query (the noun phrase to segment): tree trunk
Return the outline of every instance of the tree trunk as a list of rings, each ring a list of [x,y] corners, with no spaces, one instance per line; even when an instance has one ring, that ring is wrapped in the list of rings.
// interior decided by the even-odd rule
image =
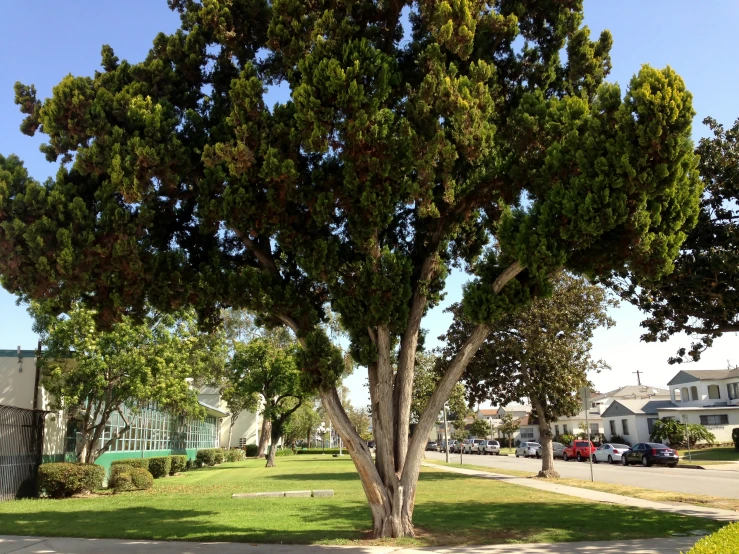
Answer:
[[[257,457],[264,457],[268,438],[271,433],[271,425],[268,419],[263,417],[261,432],[259,439]]]
[[[538,476],[544,478],[559,478],[560,474],[554,470],[554,461],[552,444],[553,436],[549,422],[547,421],[545,412],[541,403],[537,398],[532,396],[531,401],[537,415],[539,430],[540,432],[542,468]]]
[[[276,443],[277,442],[273,441],[269,449],[269,453],[267,457],[267,461],[265,467],[275,467],[275,461]]]

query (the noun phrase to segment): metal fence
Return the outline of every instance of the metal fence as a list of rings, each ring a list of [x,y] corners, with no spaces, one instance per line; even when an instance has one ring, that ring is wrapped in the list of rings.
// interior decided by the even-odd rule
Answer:
[[[44,424],[45,411],[30,410],[0,405],[0,501],[2,501],[31,496],[35,494],[37,470],[42,460]]]

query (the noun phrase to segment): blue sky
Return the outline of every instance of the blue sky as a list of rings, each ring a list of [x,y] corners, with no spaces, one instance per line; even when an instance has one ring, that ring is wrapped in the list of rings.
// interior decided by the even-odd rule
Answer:
[[[22,118],[13,102],[13,82],[36,84],[40,98],[50,96],[53,86],[67,74],[89,75],[99,68],[101,44],[110,44],[118,56],[134,62],[143,59],[157,31],[171,32],[178,27],[178,17],[167,9],[166,0],[130,0],[123,2],[108,0],[76,0],[72,2],[37,0],[32,2],[6,2],[0,20],[0,154],[19,154],[35,178],[43,179],[53,174],[56,168],[47,163],[38,150],[42,137],[28,138],[17,130]],[[585,0],[586,23],[595,37],[606,27],[614,36],[612,81],[619,82],[623,88],[644,62],[657,67],[672,66],[685,80],[694,97],[696,116],[694,130],[696,140],[707,132],[701,121],[709,115],[728,126],[739,116],[739,66],[734,62],[736,31],[739,26],[739,3],[734,0],[714,0],[700,4],[685,0]],[[638,369],[645,372],[644,381],[652,385],[664,385],[677,370],[665,362],[679,346],[690,342],[685,336],[660,344],[647,344],[639,342],[641,314],[631,306],[622,306],[611,313],[618,323],[615,328],[597,333],[594,343],[594,356],[606,360],[613,370],[591,377],[597,387],[603,390],[634,383],[636,378],[631,372]],[[24,308],[16,306],[14,297],[0,289],[0,348],[34,348],[37,341]],[[739,363],[739,338],[732,334],[719,340],[694,369],[723,368],[730,362]],[[442,307],[431,312],[424,321],[432,346],[435,337],[444,331],[449,321]],[[363,373],[348,378],[354,404],[366,405]],[[448,280],[446,305],[459,299],[466,276],[456,273]],[[275,91],[270,104],[283,95],[284,91]]]

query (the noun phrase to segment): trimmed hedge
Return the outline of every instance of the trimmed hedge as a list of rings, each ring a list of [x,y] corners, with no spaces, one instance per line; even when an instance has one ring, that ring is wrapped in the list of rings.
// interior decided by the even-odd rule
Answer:
[[[209,449],[202,449],[197,451],[196,456],[196,462],[199,467],[208,466],[214,466],[216,463],[216,449],[213,448]]]
[[[101,487],[105,476],[105,469],[101,466],[90,464],[62,463],[54,463],[42,464],[38,469],[37,488],[39,496],[48,496],[54,498],[62,498],[81,493],[90,492]]]
[[[239,449],[231,449],[226,452],[226,462],[234,462],[243,461],[245,458],[245,454],[243,450]]]
[[[172,455],[168,457],[172,460],[171,461],[170,475],[173,475],[177,473],[187,471],[187,456],[183,455]]]
[[[733,523],[722,528],[716,532],[700,540],[687,554],[726,554],[739,552],[739,523]]]
[[[111,464],[111,468],[116,465],[125,465],[138,468],[149,469],[149,462],[150,458],[132,458],[130,459],[124,459],[113,461]]]
[[[295,454],[296,453],[292,450],[288,448],[284,448],[282,449],[278,449],[275,453],[275,457],[282,456],[291,456]]]
[[[258,445],[254,444],[251,444],[246,446],[245,452],[247,457],[256,457],[258,452]]]
[[[220,448],[216,448],[214,449],[215,453],[215,462],[216,464],[220,464],[224,462],[225,458],[225,453],[224,449]]]
[[[167,456],[161,457],[155,457],[149,458],[149,471],[153,477],[157,479],[166,477],[170,474],[171,466],[171,457]]]
[[[152,475],[149,471],[142,468],[132,468],[130,473],[134,487],[138,490],[147,490],[153,488],[153,483],[154,479]]]
[[[309,449],[305,449],[299,450],[298,449],[297,454],[312,454],[310,455],[320,454],[324,453],[324,450],[317,448],[313,448]],[[339,448],[326,448],[325,450],[325,454],[339,454]],[[348,451],[344,448],[342,453],[348,453]],[[275,455],[279,455],[279,452]]]
[[[109,481],[109,488],[117,492],[122,492],[134,490],[145,490],[153,488],[153,476],[148,470],[119,464],[111,468],[111,477]]]

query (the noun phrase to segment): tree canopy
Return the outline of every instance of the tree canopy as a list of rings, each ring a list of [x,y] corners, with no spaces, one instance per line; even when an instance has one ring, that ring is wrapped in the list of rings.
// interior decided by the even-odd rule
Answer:
[[[250,309],[270,324],[289,325],[303,346],[299,364],[307,387],[318,389],[358,468],[372,511],[375,537],[413,535],[412,512],[425,439],[447,397],[487,333],[487,325],[548,288],[547,275],[561,267],[590,274],[635,273],[657,277],[667,272],[696,216],[700,188],[691,138],[692,96],[673,69],[643,66],[624,90],[609,82],[611,36],[606,30],[593,40],[583,23],[582,0],[385,0],[228,0],[168,0],[181,17],[180,30],[157,36],[145,60],[135,63],[119,59],[109,45],[102,47],[102,70],[91,76],[66,76],[43,102],[32,85],[16,85],[16,101],[26,116],[20,130],[49,137],[42,149],[49,160],[63,162],[55,178],[43,184],[31,179],[16,156],[0,157],[0,276],[8,291],[67,304],[80,298],[106,325],[125,314],[141,314],[148,303],[163,311],[193,305],[206,323],[215,321],[223,306]],[[477,279],[465,290],[464,311],[479,325],[440,381],[411,439],[409,433],[414,367],[422,316],[438,302],[451,266],[473,268]],[[375,460],[343,411],[334,386],[345,366],[323,327],[330,304],[350,337],[352,359],[368,369],[377,455]],[[289,100],[268,107],[264,90],[279,85],[290,91]]]
[[[696,151],[700,158],[699,171],[705,187],[697,224],[687,237],[675,262],[675,270],[656,281],[635,278],[627,287],[621,283],[623,295],[650,315],[642,324],[647,330],[642,339],[650,342],[668,340],[670,336],[683,332],[699,338],[689,348],[681,347],[670,362],[697,361],[704,350],[712,345],[714,340],[724,333],[739,331],[739,119],[729,130],[710,117],[703,122],[710,127],[713,136],[701,139]]]

